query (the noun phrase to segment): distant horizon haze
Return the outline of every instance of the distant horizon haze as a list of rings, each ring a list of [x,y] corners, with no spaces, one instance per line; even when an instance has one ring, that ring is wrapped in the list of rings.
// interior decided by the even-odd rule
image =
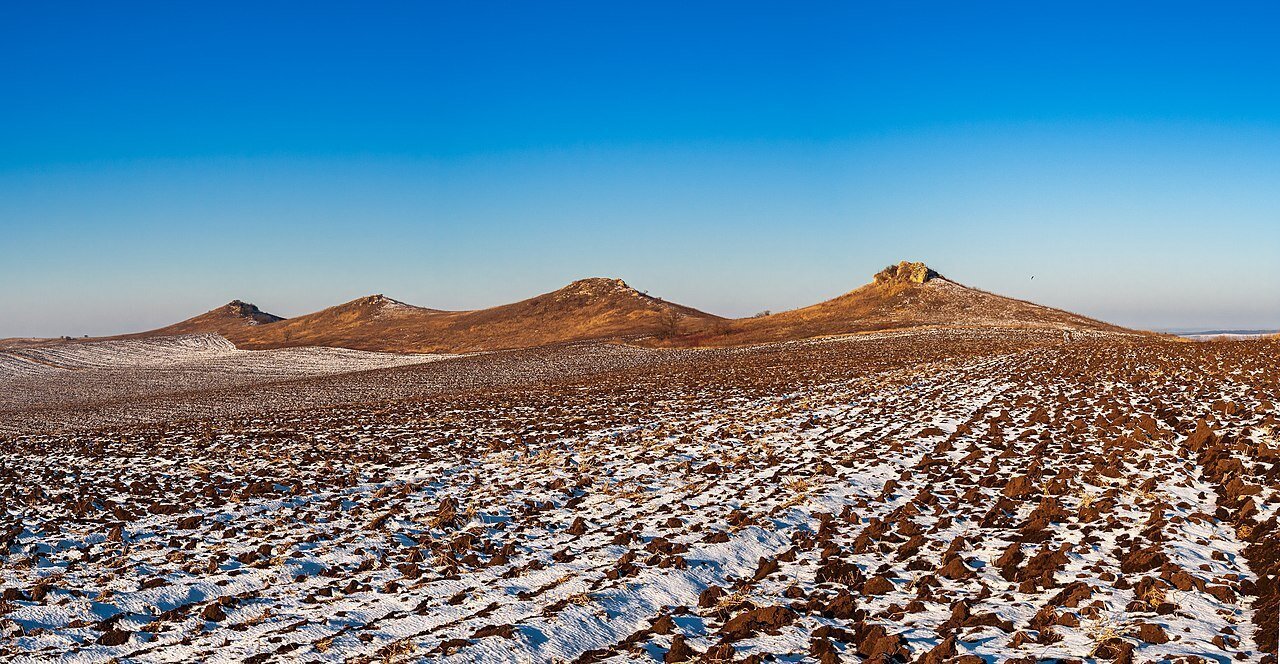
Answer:
[[[496,302],[481,306],[444,309],[431,304],[407,301],[390,294],[379,291],[356,296],[313,309],[294,311],[285,308],[265,306],[253,298],[232,297],[215,305],[209,305],[205,309],[176,314],[177,318],[170,320],[158,320],[141,327],[113,330],[96,333],[82,333],[78,334],[66,333],[38,335],[0,335],[0,338],[27,337],[39,338],[46,337],[76,337],[87,336],[91,337],[108,336],[145,331],[181,321],[220,307],[237,300],[254,305],[264,312],[283,316],[287,319],[315,312],[328,307],[343,304],[366,296],[378,294],[410,305],[436,309],[457,310],[480,309],[515,302]],[[1138,329],[1170,334],[1263,333],[1280,332],[1280,326],[1232,327],[1192,326],[1182,326],[1175,325],[1150,327],[1128,326]],[[689,303],[665,297],[642,288],[636,289],[672,303],[688,306],[713,314],[731,318],[745,318],[766,313],[775,314],[788,309],[798,308],[818,303],[817,301],[802,303],[786,309],[766,309],[756,310],[749,314],[724,313],[711,310]],[[548,287],[546,291],[527,294],[531,297],[555,290],[570,282],[554,287]],[[609,275],[590,275],[596,277],[616,278]],[[844,293],[831,293],[831,298]],[[625,279],[629,286],[636,287]],[[287,315],[280,311],[291,311]],[[942,273],[943,277],[949,278],[946,273]],[[1116,322],[1103,319],[1098,319],[1107,322]],[[964,285],[981,288],[972,284]],[[1051,306],[1043,302],[1034,302]]]

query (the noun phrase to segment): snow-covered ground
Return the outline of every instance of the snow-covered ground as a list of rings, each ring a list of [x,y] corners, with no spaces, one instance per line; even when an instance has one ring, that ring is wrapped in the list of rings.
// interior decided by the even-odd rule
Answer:
[[[903,662],[1093,660],[1264,662],[1258,591],[1265,530],[1280,505],[1274,411],[1280,396],[1272,345],[1209,346],[1097,335],[1065,345],[1053,333],[933,330],[721,351],[693,351],[630,367],[599,347],[582,346],[616,369],[567,375],[537,385],[460,390],[417,399],[129,428],[113,434],[31,435],[9,439],[0,470],[1,538],[9,538],[0,566],[0,653],[18,661],[377,661],[646,662],[694,659],[853,661],[880,655]]]
[[[71,407],[116,413],[137,403],[152,402],[166,396],[212,392],[397,367],[418,366],[457,356],[379,353],[333,348],[306,347],[258,351],[240,350],[221,336],[209,334],[106,341],[81,342],[0,350],[0,433],[37,429],[41,413],[58,412]],[[50,429],[93,424],[101,419],[112,420],[87,411],[70,413]],[[210,410],[196,408],[189,415],[208,415]]]
[[[163,422],[422,397],[441,393],[540,383],[593,372],[627,370],[671,360],[682,353],[612,344],[593,344],[468,355],[395,354],[312,347],[254,351],[237,350],[219,336],[188,336],[163,339],[81,343],[71,347],[42,348],[1,355],[9,360],[10,370],[0,373],[0,435],[98,429],[103,427]]]
[[[1219,332],[1196,334],[1187,334],[1179,335],[1186,338],[1198,341],[1231,340],[1250,340],[1272,335],[1280,334],[1280,331],[1272,331],[1268,332]]]
[[[218,334],[205,334],[122,340],[80,342],[0,350],[0,386],[7,380],[30,376],[46,377],[70,371],[115,370],[181,371],[195,370],[212,374],[244,373],[280,377],[341,373],[427,362],[449,356],[437,355],[410,355],[370,352],[333,348],[306,347],[259,351],[240,350]]]

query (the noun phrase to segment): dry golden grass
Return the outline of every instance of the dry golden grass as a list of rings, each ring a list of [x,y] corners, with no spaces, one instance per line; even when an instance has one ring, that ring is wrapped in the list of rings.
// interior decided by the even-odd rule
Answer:
[[[566,599],[567,601],[578,606],[587,606],[592,604],[594,600],[593,596],[589,593],[585,592],[581,592],[570,595]]]
[[[305,346],[328,346],[370,351],[417,353],[458,353],[526,348],[586,340],[632,340],[655,346],[691,347],[744,345],[895,329],[944,326],[1064,327],[1117,331],[1122,329],[1096,320],[967,287],[936,277],[920,283],[912,270],[895,275],[893,265],[874,282],[818,304],[772,315],[730,320],[643,294],[615,279],[583,279],[558,290],[514,303],[473,311],[445,311],[408,305],[376,294],[292,319],[281,319],[238,301],[162,329],[119,337],[130,338],[180,334],[218,333],[245,350]],[[921,264],[907,264],[917,272],[928,270]]]
[[[362,350],[396,352],[468,352],[532,347],[583,340],[660,336],[667,337],[699,331],[721,318],[639,293],[617,279],[589,279],[575,282],[559,290],[510,304],[474,311],[444,311],[411,306],[380,296],[366,297],[311,314],[267,325],[243,326],[228,330],[223,334],[240,348],[259,349],[307,345],[334,346]]]
[[[660,344],[678,346],[721,346],[744,345],[895,329],[962,325],[1055,328],[1065,326],[1081,329],[1121,331],[1121,328],[1065,311],[1049,308],[967,287],[938,277],[923,283],[896,281],[875,282],[815,305],[762,317],[732,320],[719,327],[683,336]]]
[[[396,641],[383,648],[379,651],[379,661],[385,664],[395,664],[399,662],[410,661],[417,658],[413,656],[417,650],[417,644],[411,639],[405,638]]]
[[[749,592],[748,588],[744,587],[736,590],[732,593],[724,595],[717,601],[717,609],[732,611],[743,605],[747,601],[749,596]]]
[[[150,333],[142,333],[149,336],[216,333],[223,334],[256,325],[264,325],[283,320],[282,318],[259,310],[256,306],[236,300],[223,306],[200,315]]]

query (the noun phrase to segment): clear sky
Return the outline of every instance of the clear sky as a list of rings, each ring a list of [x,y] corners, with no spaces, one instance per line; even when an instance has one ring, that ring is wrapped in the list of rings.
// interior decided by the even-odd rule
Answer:
[[[426,307],[475,308],[522,299],[586,276],[617,276],[652,294],[727,316],[798,307],[853,289],[890,261],[918,259],[962,283],[1141,327],[1280,327],[1280,12],[1273,3],[755,3],[627,2],[255,3],[4,2],[0,17],[0,337],[119,333],[168,324],[239,297],[280,315],[296,315],[376,292]]]

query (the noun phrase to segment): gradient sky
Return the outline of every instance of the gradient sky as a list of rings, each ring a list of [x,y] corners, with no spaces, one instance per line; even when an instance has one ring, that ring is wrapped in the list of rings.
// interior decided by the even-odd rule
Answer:
[[[652,294],[727,316],[804,306],[854,288],[890,261],[920,259],[956,281],[1129,325],[1151,328],[1280,328],[1280,12],[1271,3],[666,3],[606,3],[124,3],[4,2],[0,11],[0,337],[120,333],[168,324],[239,297],[280,315],[297,315],[374,292],[436,308],[476,308],[522,299],[586,276],[617,276]]]

